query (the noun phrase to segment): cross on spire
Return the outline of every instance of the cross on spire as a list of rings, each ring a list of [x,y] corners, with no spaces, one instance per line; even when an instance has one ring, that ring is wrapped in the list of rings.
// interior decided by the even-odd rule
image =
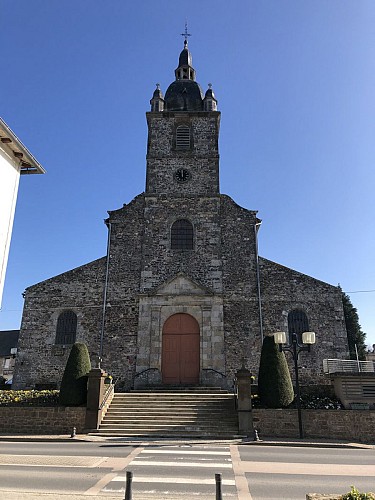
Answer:
[[[184,33],[180,33],[182,34],[180,35],[185,37],[184,43],[184,45],[185,47],[188,43],[188,37],[192,36],[189,32],[188,34],[187,19],[185,22],[185,29]]]

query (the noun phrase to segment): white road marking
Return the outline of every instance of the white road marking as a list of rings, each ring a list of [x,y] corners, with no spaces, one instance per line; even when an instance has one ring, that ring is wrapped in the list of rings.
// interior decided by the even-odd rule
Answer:
[[[98,494],[104,486],[109,484],[116,476],[115,471],[119,471],[125,469],[134,458],[143,451],[143,447],[137,447],[130,452],[126,457],[120,459],[115,457],[110,458],[104,462],[104,467],[106,463],[108,467],[112,466],[112,473],[108,473],[102,478],[93,486],[84,492],[84,495],[93,495]]]
[[[375,476],[375,465],[328,464],[304,463],[291,463],[269,462],[261,462],[241,461],[241,467],[244,472],[281,474],[304,475],[337,476]]]
[[[138,466],[146,466],[161,467],[165,466],[170,467],[192,467],[227,468],[232,468],[232,464],[213,463],[195,462],[158,462],[154,461],[134,459],[131,463],[131,465]]]
[[[194,478],[174,477],[153,477],[139,476],[133,475],[133,483],[163,483],[167,484],[171,483],[182,484],[194,484],[215,485],[215,479],[213,478],[206,479],[198,478],[192,479]],[[222,479],[222,485],[232,486],[236,485],[234,480],[233,480]],[[110,482],[121,482],[125,483],[126,479],[126,476],[117,476]]]
[[[165,454],[198,455],[213,455],[226,456],[230,456],[230,451],[226,452],[204,451],[182,450],[150,450],[144,449],[141,454],[148,454],[146,453],[155,454]]]

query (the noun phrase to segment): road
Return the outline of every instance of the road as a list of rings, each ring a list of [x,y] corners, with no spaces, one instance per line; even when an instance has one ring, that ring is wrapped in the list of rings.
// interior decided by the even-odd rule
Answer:
[[[270,447],[240,446],[241,461],[253,500],[284,500],[305,499],[306,493],[347,493],[350,489],[350,485],[354,485],[361,491],[375,491],[375,449],[343,449],[280,447]]]
[[[125,474],[128,469],[134,473],[133,499],[192,499],[213,500],[215,496],[215,473],[221,473],[223,482],[223,498],[237,500],[303,500],[307,492],[342,493],[348,492],[352,483],[362,491],[375,491],[375,449],[343,449],[221,444],[185,444],[152,443],[132,446],[123,443],[71,441],[67,442],[0,442],[0,498],[6,498],[4,491],[13,491],[12,499],[22,498],[21,492],[54,493],[54,498],[59,498],[59,494],[82,494],[89,499],[92,495],[124,497]]]

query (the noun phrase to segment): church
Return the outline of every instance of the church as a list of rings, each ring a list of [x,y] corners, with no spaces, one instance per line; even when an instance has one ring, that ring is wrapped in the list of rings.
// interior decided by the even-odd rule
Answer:
[[[219,155],[218,144],[221,114],[211,84],[204,94],[197,80],[186,38],[180,54],[174,80],[163,95],[158,84],[150,101],[151,109],[146,114],[148,131],[145,191],[117,210],[110,211],[105,222],[108,229],[107,255],[99,259],[27,288],[26,293],[13,385],[15,389],[58,387],[71,346],[75,341],[87,344],[93,364],[100,362],[102,368],[113,376],[117,390],[165,385],[200,385],[230,388],[236,371],[244,364],[256,375],[258,370],[263,338],[278,331],[300,334],[304,331],[315,331],[316,343],[309,354],[301,353],[301,383],[324,383],[322,364],[323,358],[344,358],[349,355],[340,289],[258,256],[257,240],[261,222],[256,211],[239,206],[219,189]]]

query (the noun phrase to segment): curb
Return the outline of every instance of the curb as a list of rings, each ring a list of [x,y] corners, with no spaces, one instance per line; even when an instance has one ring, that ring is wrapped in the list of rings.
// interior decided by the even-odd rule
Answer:
[[[264,446],[297,447],[331,448],[354,449],[375,449],[375,445],[364,443],[345,442],[323,441],[282,440],[269,439],[271,440],[262,439],[255,441],[250,438],[236,439],[230,440],[185,438],[177,439],[163,438],[153,439],[141,438],[137,439],[124,437],[124,438],[114,436],[102,437],[89,436],[85,434],[80,434],[72,438],[65,435],[0,435],[0,442],[70,442],[80,442],[85,443],[89,442],[96,443],[119,443],[131,445],[140,445],[146,443],[149,445],[161,443],[165,445],[170,444],[174,445],[184,443],[194,445],[220,445],[235,444],[239,446]]]

